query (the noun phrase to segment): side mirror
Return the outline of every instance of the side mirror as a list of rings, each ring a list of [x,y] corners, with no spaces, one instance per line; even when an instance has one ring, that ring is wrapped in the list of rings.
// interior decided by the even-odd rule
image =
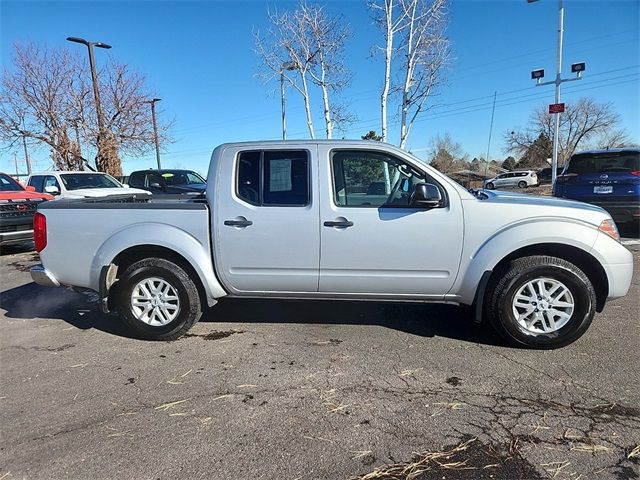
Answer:
[[[442,206],[442,196],[438,187],[432,184],[421,183],[416,185],[415,189],[411,197],[410,204],[412,206],[430,208],[436,208]]]
[[[151,183],[148,185],[152,188],[158,188],[158,189],[162,188],[160,184],[156,182],[152,182],[154,183]]]
[[[25,187],[25,190],[29,192],[35,192],[36,190],[34,186],[30,185],[29,185]]]
[[[130,188],[130,186],[128,184],[124,183],[123,182],[122,187],[126,188]]]
[[[60,192],[59,188],[53,185],[49,186],[46,186],[44,190],[45,190],[45,192],[50,194],[53,195],[59,195],[60,193]]]

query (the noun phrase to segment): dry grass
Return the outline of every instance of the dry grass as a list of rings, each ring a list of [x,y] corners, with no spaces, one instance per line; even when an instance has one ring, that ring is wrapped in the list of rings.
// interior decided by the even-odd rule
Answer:
[[[473,438],[447,451],[435,451],[417,454],[413,461],[409,463],[404,463],[382,466],[369,473],[362,476],[352,478],[352,480],[415,480],[423,473],[431,469],[450,470],[476,468],[466,466],[467,460],[461,461],[452,461],[452,457],[466,451],[469,447],[477,439]]]
[[[640,445],[638,445],[628,454],[627,458],[629,459],[636,458],[640,458]]]

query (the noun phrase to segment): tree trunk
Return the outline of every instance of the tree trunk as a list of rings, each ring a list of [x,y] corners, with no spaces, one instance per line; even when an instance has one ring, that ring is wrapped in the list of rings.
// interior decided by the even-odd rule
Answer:
[[[381,95],[381,135],[383,143],[387,141],[387,103],[390,85],[391,64],[393,49],[393,38],[394,34],[393,27],[393,0],[385,0],[386,30],[385,66],[385,70],[383,88]]]
[[[305,107],[307,125],[309,130],[310,138],[315,140],[315,135],[312,116],[309,98],[308,86],[307,84],[306,75],[301,72],[301,79],[303,86],[303,95]]]

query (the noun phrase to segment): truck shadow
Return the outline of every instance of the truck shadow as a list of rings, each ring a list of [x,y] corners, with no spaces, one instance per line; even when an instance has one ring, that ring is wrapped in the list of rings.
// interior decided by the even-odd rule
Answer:
[[[445,337],[469,342],[493,345],[504,345],[500,339],[487,324],[473,323],[469,310],[451,305],[352,301],[281,300],[263,299],[223,299],[214,307],[205,310],[200,323],[221,322],[251,324],[269,323],[274,324],[375,325],[425,337]],[[84,294],[61,288],[53,289],[30,283],[0,293],[0,308],[4,310],[6,318],[32,320],[46,319],[60,320],[81,330],[95,329],[114,335],[131,338],[131,336],[117,316],[104,314],[99,309],[96,294]]]

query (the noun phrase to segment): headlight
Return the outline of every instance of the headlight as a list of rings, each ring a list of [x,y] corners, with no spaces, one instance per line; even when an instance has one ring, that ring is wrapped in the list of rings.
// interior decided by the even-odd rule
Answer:
[[[616,241],[620,241],[620,236],[617,227],[615,223],[612,219],[603,220],[598,228],[598,230],[608,235]]]

